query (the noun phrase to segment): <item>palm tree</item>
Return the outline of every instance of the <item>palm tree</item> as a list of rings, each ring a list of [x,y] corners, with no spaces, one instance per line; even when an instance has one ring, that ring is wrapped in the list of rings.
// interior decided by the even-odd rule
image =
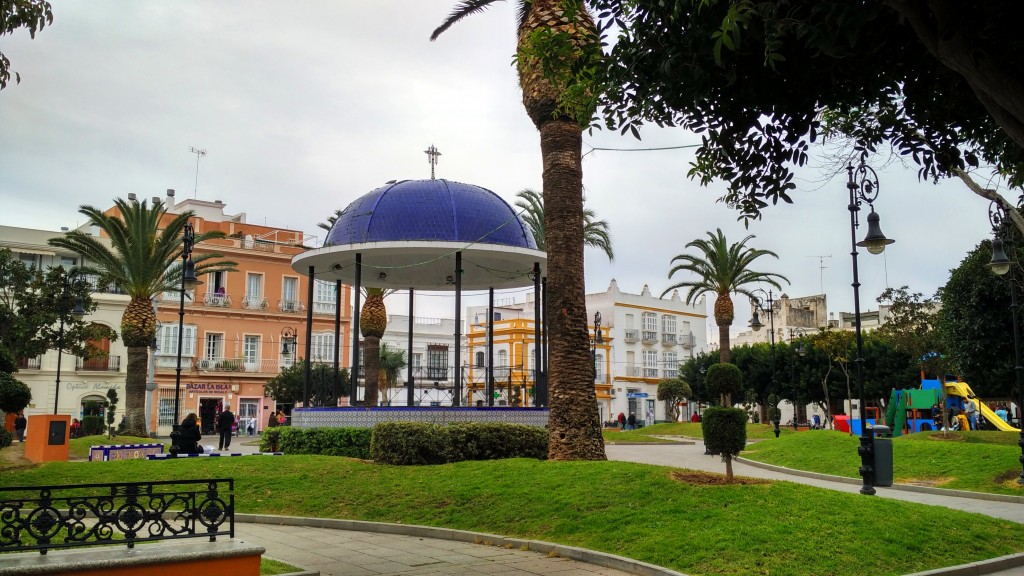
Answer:
[[[540,133],[543,173],[544,223],[548,261],[548,309],[558,311],[548,318],[547,328],[550,335],[549,458],[554,460],[605,459],[590,358],[584,283],[583,191],[582,180],[582,133],[595,113],[597,94],[589,80],[601,55],[600,41],[595,24],[584,3],[559,0],[519,0],[516,64],[526,112]],[[432,34],[432,41],[458,21],[486,9],[497,0],[463,0]]]
[[[49,241],[51,245],[70,250],[81,255],[84,261],[93,263],[80,267],[84,273],[98,275],[101,284],[115,286],[131,298],[122,318],[121,335],[127,348],[125,415],[128,433],[137,436],[149,435],[145,427],[145,406],[148,348],[155,338],[156,320],[152,298],[163,291],[180,291],[182,268],[179,261],[182,253],[182,236],[186,223],[195,214],[190,211],[176,215],[165,224],[163,220],[168,211],[159,199],[150,206],[144,201],[115,199],[118,215],[109,215],[91,206],[81,205],[79,212],[88,218],[88,223],[104,232],[110,241],[110,248],[97,237],[76,230]],[[204,253],[193,258],[197,275],[209,272],[234,270],[235,262],[218,260],[223,255],[216,253]],[[214,231],[195,235],[195,243],[225,236],[222,232]]]
[[[534,236],[538,249],[543,251],[547,251],[545,235],[543,195],[531,189],[524,189],[517,194],[516,206],[523,210],[522,217]],[[591,209],[585,207],[583,211],[584,225],[583,235],[584,239],[584,245],[599,249],[605,253],[610,260],[614,260],[614,256],[608,223],[603,220],[595,220],[597,214]]]
[[[398,386],[401,370],[407,366],[405,351],[397,348],[392,348],[385,343],[380,345],[378,387],[386,401],[387,399],[387,389]]]
[[[680,282],[669,287],[663,292],[662,296],[677,288],[688,288],[685,301],[690,305],[700,296],[706,293],[715,293],[714,316],[719,329],[720,349],[720,362],[726,363],[730,360],[729,328],[734,318],[734,307],[730,297],[732,293],[744,295],[753,299],[753,284],[762,282],[781,290],[781,286],[775,278],[789,282],[785,277],[777,273],[752,271],[749,266],[758,258],[766,255],[778,258],[774,252],[746,247],[746,243],[756,236],[750,234],[740,242],[729,245],[720,228],[714,234],[707,232],[709,240],[698,239],[687,244],[685,248],[697,248],[698,255],[681,254],[674,257],[671,262],[676,264],[668,273],[669,278],[681,271],[691,272],[697,276],[695,280]]]

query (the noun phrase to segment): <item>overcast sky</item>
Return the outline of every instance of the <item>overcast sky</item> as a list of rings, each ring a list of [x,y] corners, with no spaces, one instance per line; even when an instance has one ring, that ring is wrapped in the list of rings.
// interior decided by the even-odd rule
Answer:
[[[433,143],[441,152],[437,176],[490,188],[511,203],[521,188],[542,189],[538,134],[523,110],[512,58],[515,47],[515,3],[499,3],[486,12],[460,22],[432,44],[427,37],[456,4],[455,0],[386,0],[354,2],[93,1],[53,1],[54,23],[31,40],[25,31],[2,39],[2,48],[23,80],[0,92],[0,224],[54,230],[81,224],[80,203],[104,208],[132,191],[144,199],[176,188],[179,200],[194,197],[197,160],[188,147],[206,149],[198,170],[198,198],[225,202],[228,213],[247,212],[249,222],[299,229],[323,237],[316,223],[387,180],[429,178],[430,169],[423,151]],[[780,259],[759,261],[759,267],[788,276],[790,297],[826,292],[830,312],[853,311],[849,216],[845,174],[824,182],[817,166],[801,171],[794,205],[771,206],[746,230],[731,209],[716,201],[725,188],[721,182],[705,188],[686,178],[693,149],[639,152],[593,151],[583,161],[587,204],[610,224],[617,259],[611,263],[598,251],[586,252],[587,292],[604,291],[613,277],[622,291],[638,293],[646,283],[656,295],[669,285],[669,262],[690,241],[719,226],[732,242],[754,233],[750,246],[776,251]],[[861,253],[862,309],[876,309],[875,297],[887,286],[904,285],[930,295],[977,242],[988,235],[987,203],[954,180],[937,185],[918,181],[915,167],[888,166],[881,173],[881,194],[876,204],[885,234],[897,240],[881,257]],[[680,129],[643,130],[643,142],[607,130],[584,135],[584,149],[675,146],[700,142],[696,136]],[[450,296],[419,297],[416,314],[453,316]],[[747,326],[746,303],[737,301],[736,331]],[[392,313],[405,313],[404,297],[388,304]]]

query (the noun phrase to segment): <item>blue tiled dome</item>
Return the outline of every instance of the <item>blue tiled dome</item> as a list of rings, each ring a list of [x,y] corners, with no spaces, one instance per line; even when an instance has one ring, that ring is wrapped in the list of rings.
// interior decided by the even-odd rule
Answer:
[[[328,234],[324,246],[401,241],[427,241],[495,244],[536,250],[536,243],[529,228],[521,221],[511,206],[493,192],[482,187],[440,179],[393,182],[374,190],[352,202],[342,213]]]

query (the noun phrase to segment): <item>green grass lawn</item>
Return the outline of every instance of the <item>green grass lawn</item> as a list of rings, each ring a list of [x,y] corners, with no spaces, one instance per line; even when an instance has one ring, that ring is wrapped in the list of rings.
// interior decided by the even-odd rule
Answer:
[[[0,475],[0,485],[34,485],[231,477],[236,479],[236,509],[241,512],[353,519],[446,527],[550,541],[618,554],[693,574],[851,575],[855,574],[898,575],[1024,551],[1019,524],[946,509],[830,491],[788,482],[757,484],[712,485],[673,479],[671,468],[620,462],[549,462],[521,459],[413,467],[385,466],[346,458],[297,455],[268,458],[191,459],[176,461],[119,461],[97,466],[72,461],[8,470]]]
[[[602,431],[603,437],[606,442],[631,443],[672,443],[672,441],[653,437],[648,435],[638,434],[637,431],[619,431],[606,429]]]
[[[1022,452],[1016,444],[1020,434],[1013,432],[975,431],[971,432],[950,432],[947,439],[940,433],[927,432],[893,438],[894,480],[900,483],[916,483],[945,488],[1024,496],[1024,488],[1015,482],[1022,468],[1018,460]],[[860,437],[832,431],[809,431],[751,445],[741,456],[749,459],[796,469],[853,477],[858,477],[860,459],[856,452]]]
[[[303,571],[301,568],[275,560],[266,558],[261,558],[260,569],[260,576],[273,576]]]

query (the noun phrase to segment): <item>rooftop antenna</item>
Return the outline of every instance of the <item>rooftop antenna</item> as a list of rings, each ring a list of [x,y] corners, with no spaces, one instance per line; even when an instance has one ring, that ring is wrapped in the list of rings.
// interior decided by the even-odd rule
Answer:
[[[438,161],[438,158],[441,154],[433,144],[431,144],[428,149],[423,152],[428,156],[428,161],[431,166],[431,180],[435,179],[435,167]]]
[[[190,146],[189,151],[197,156],[197,160],[195,177],[194,198],[195,200],[197,196],[198,177],[199,163],[200,158],[206,155],[207,151],[204,149],[200,149]]]
[[[823,263],[825,258],[831,258],[831,255],[817,255],[815,256],[807,256],[812,257],[819,259],[820,286],[821,294],[824,294],[823,281],[823,271],[826,267]]]

